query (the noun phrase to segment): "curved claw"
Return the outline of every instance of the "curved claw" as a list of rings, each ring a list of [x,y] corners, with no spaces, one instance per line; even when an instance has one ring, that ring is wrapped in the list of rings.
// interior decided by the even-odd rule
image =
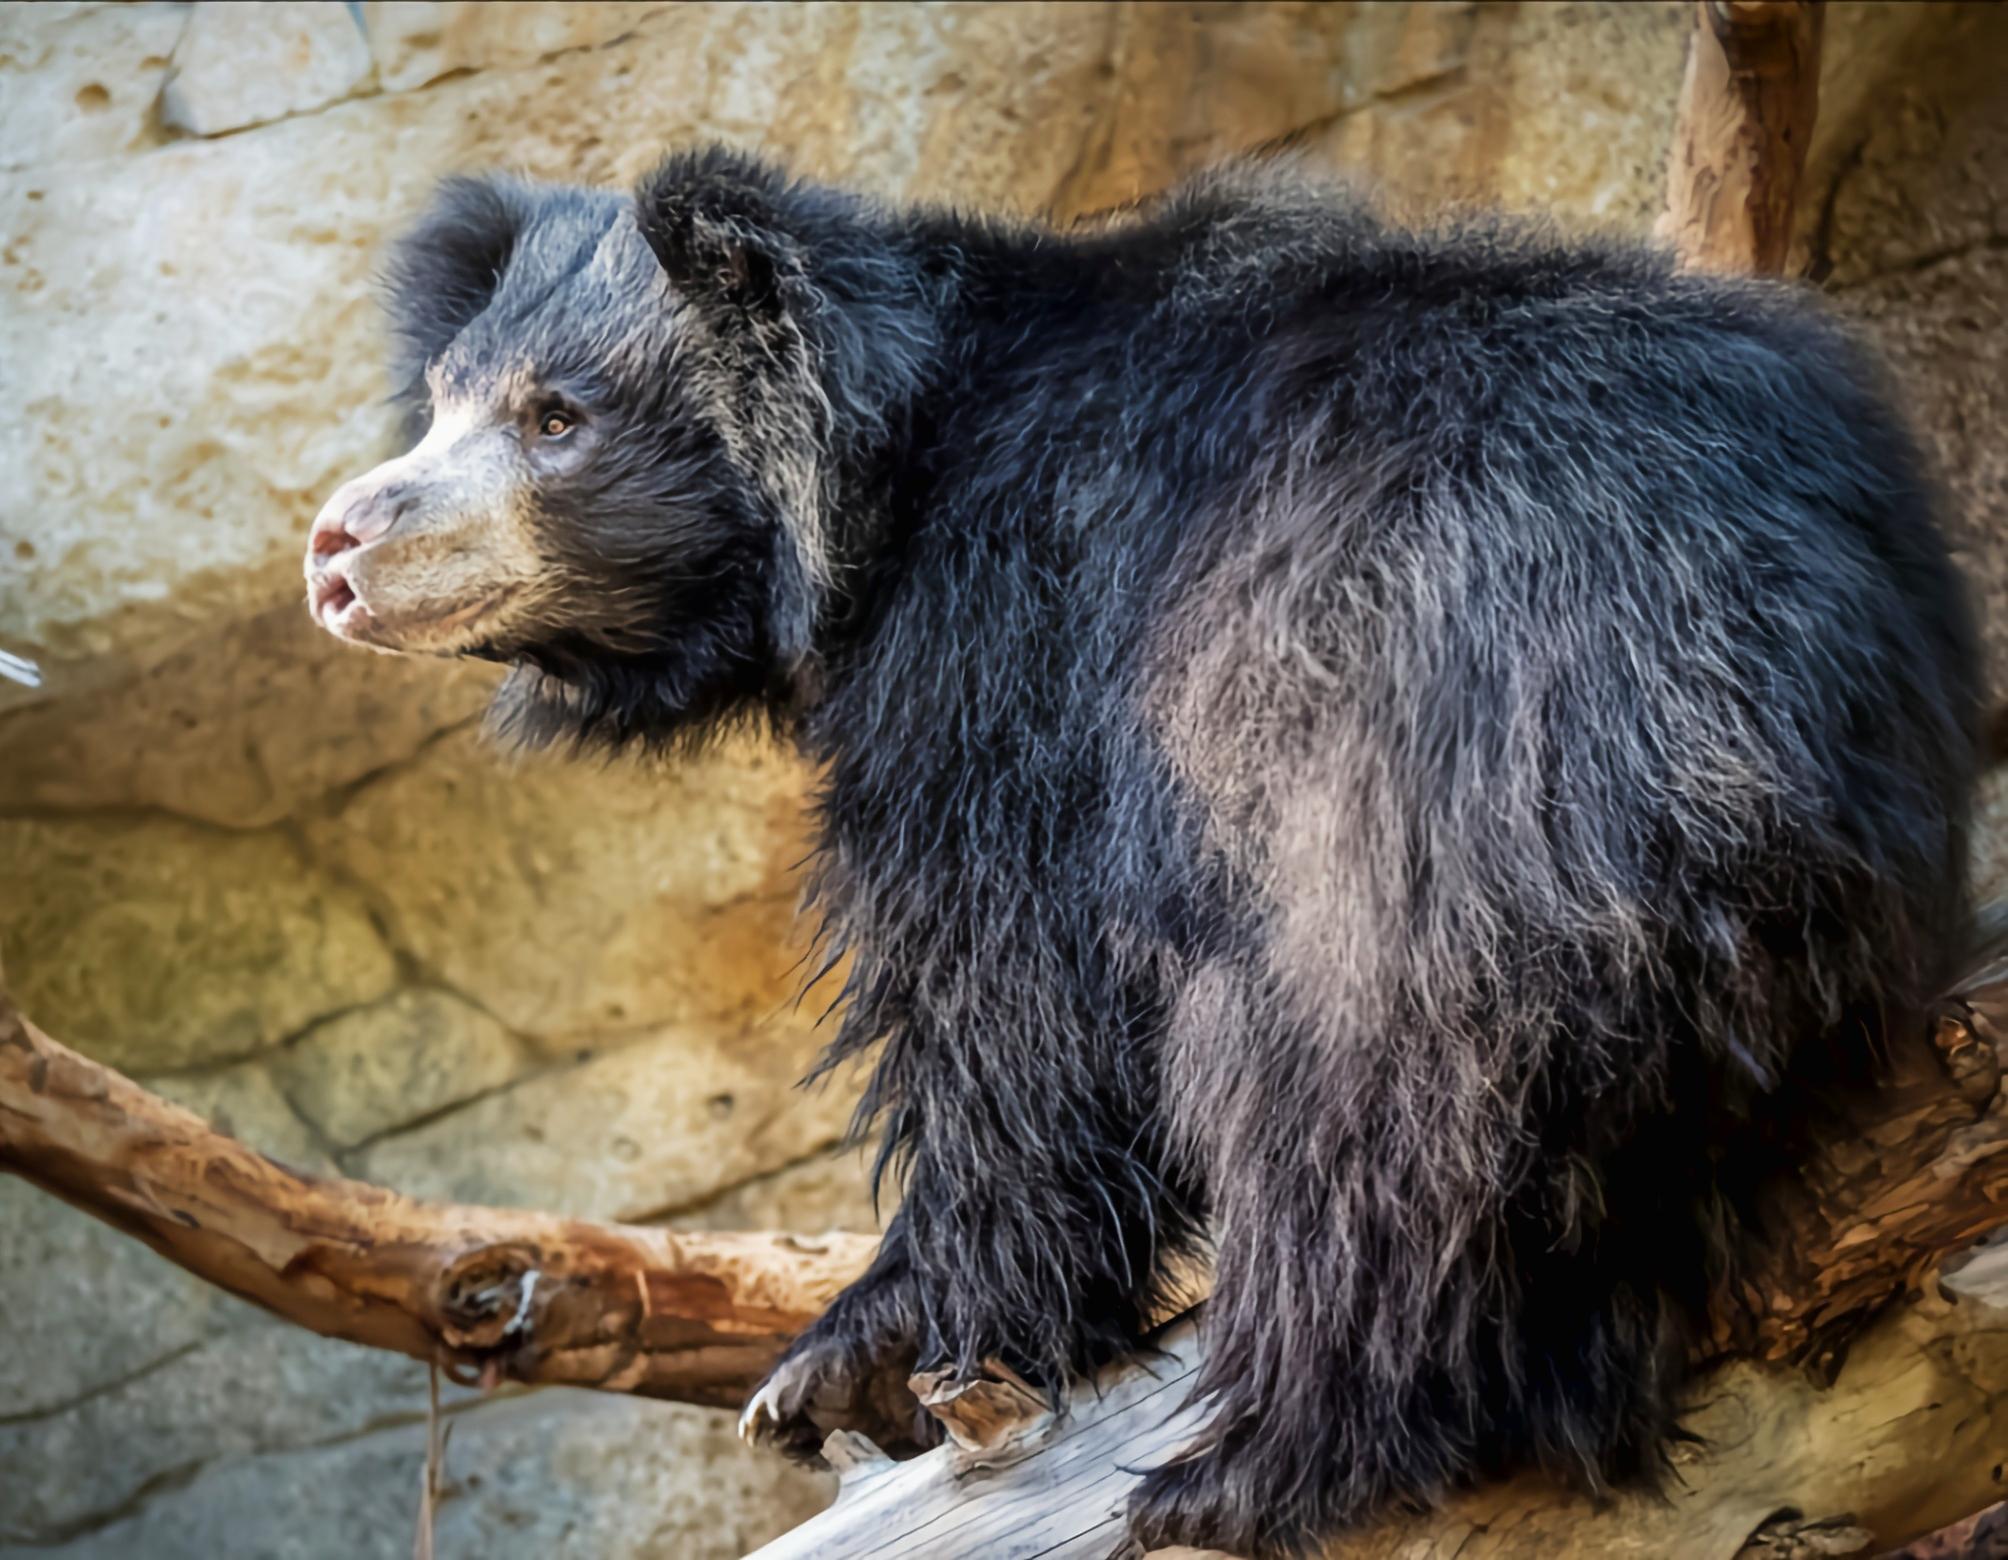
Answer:
[[[780,1384],[776,1378],[771,1377],[760,1385],[739,1416],[737,1426],[739,1438],[749,1446],[759,1446],[773,1434],[779,1420]]]

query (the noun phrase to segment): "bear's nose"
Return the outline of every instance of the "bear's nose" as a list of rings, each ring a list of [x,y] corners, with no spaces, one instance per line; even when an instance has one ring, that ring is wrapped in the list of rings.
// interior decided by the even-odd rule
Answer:
[[[390,532],[414,507],[415,496],[407,485],[401,483],[357,493],[339,492],[325,505],[310,531],[309,558],[313,568],[323,567],[336,555],[376,540]]]

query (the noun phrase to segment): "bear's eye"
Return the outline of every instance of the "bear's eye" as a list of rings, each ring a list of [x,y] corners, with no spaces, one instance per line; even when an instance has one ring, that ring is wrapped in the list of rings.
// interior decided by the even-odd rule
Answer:
[[[560,439],[570,433],[576,425],[578,419],[571,413],[562,409],[552,408],[540,414],[537,423],[538,434],[547,439]]]

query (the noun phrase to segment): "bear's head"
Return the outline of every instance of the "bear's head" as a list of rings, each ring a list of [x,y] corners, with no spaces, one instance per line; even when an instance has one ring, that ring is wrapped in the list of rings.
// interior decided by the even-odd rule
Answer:
[[[499,723],[526,741],[658,742],[750,707],[784,711],[813,684],[817,631],[848,562],[847,489],[906,414],[932,351],[935,282],[883,214],[856,198],[794,181],[743,154],[708,149],[671,157],[630,196],[497,177],[449,180],[386,266],[397,385],[412,448],[337,490],[313,524],[305,560],[310,611],[336,636],[380,651],[479,656],[513,665],[496,705]]]

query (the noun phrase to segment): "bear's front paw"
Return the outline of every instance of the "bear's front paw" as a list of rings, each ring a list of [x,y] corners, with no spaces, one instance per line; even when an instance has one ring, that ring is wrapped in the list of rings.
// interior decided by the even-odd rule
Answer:
[[[738,1435],[746,1444],[778,1451],[796,1461],[812,1463],[819,1461],[826,1432],[817,1424],[808,1409],[818,1387],[812,1360],[784,1358],[758,1387],[738,1418]]]
[[[835,1429],[848,1429],[866,1436],[891,1455],[906,1456],[925,1449],[939,1437],[907,1384],[908,1366],[896,1361],[873,1361],[838,1343],[823,1341],[807,1335],[780,1361],[750,1399],[739,1420],[739,1433],[746,1442],[774,1449],[796,1461],[821,1466],[824,1439]]]
[[[1212,1450],[1154,1469],[1131,1494],[1128,1505],[1129,1534],[1145,1552],[1181,1547],[1224,1552],[1241,1560],[1293,1560],[1314,1552],[1318,1535],[1313,1526],[1294,1518],[1283,1497],[1271,1498],[1258,1455],[1242,1454],[1238,1466],[1219,1450]]]

